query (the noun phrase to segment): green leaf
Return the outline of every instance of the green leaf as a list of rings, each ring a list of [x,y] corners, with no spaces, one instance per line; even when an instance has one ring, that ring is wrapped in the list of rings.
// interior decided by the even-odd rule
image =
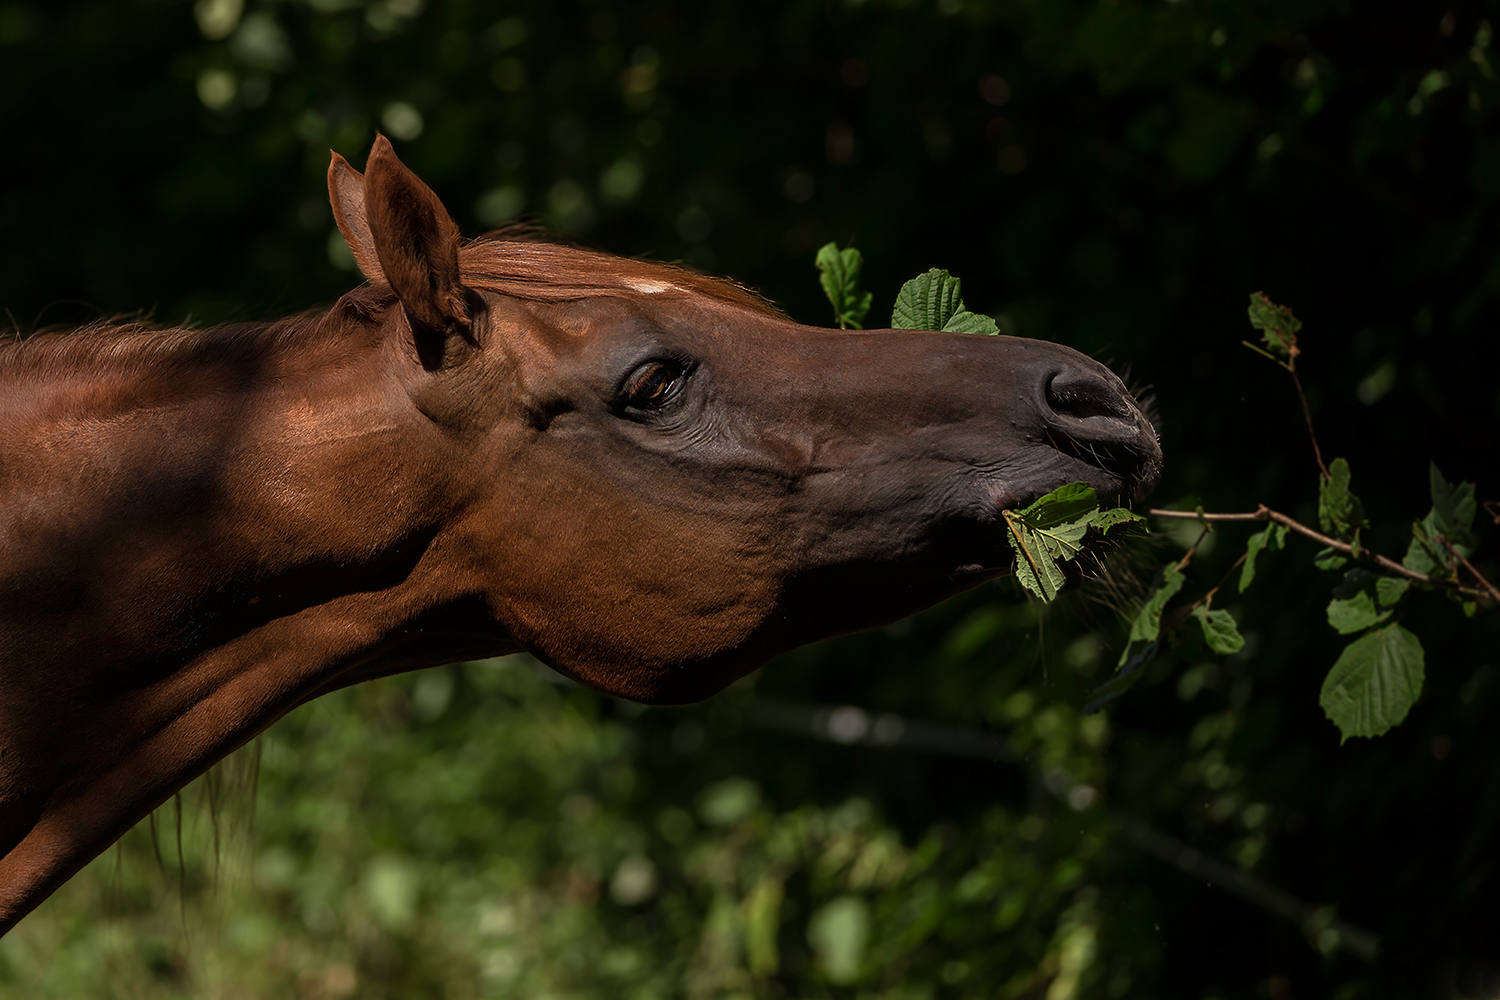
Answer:
[[[1329,719],[1339,728],[1342,742],[1353,736],[1373,737],[1382,734],[1403,720],[1420,695],[1424,679],[1424,652],[1417,637],[1399,625],[1393,624],[1366,634],[1346,647],[1326,678],[1320,696],[1320,703]]]
[[[897,297],[893,313],[892,328],[942,331],[953,316],[964,310],[960,291],[962,282],[945,270],[935,268],[905,283]]]
[[[1139,641],[1154,641],[1159,638],[1161,617],[1166,604],[1181,590],[1186,578],[1172,563],[1163,567],[1150,593],[1132,623],[1128,639],[1132,643]],[[1124,665],[1128,657],[1128,651],[1120,658],[1120,666]]]
[[[1199,623],[1203,633],[1204,641],[1212,651],[1220,655],[1230,655],[1240,651],[1244,646],[1245,642],[1232,615],[1226,610],[1210,610],[1205,606],[1200,605],[1193,610],[1191,617]]]
[[[1242,594],[1247,590],[1254,578],[1258,567],[1258,560],[1262,552],[1271,552],[1283,549],[1288,529],[1283,525],[1273,523],[1250,537],[1247,544],[1246,558],[1241,570],[1239,589]]]
[[[707,823],[714,826],[729,826],[738,822],[754,810],[760,801],[760,793],[755,784],[745,778],[727,778],[709,787],[703,794],[699,807],[700,816]]]
[[[1429,531],[1443,536],[1466,556],[1471,555],[1473,543],[1472,526],[1477,507],[1474,483],[1464,483],[1454,486],[1445,480],[1435,463],[1430,463],[1430,485],[1433,507],[1427,518]]]
[[[1038,499],[1020,513],[1021,517],[1038,526],[1051,525],[1074,520],[1098,508],[1097,494],[1094,489],[1081,481],[1062,486]]]
[[[1046,526],[1029,524],[1010,512],[1004,512],[1010,531],[1009,539],[1018,556],[1016,576],[1025,588],[1045,601],[1054,600],[1066,579],[1060,564],[1072,559],[1082,547],[1082,540],[1087,528],[1086,522],[1063,522]]]
[[[1353,598],[1332,600],[1326,610],[1328,624],[1341,634],[1351,634],[1360,632],[1377,624],[1390,617],[1391,612],[1387,610],[1377,610],[1372,595],[1360,591]]]
[[[1144,519],[1121,509],[1100,512],[1096,492],[1085,483],[1071,483],[1044,495],[1023,511],[1002,511],[1009,532],[1008,540],[1018,555],[1016,577],[1023,587],[1045,601],[1053,601],[1066,579],[1059,563],[1073,559],[1082,548],[1085,534],[1091,527],[1102,534],[1123,524],[1134,524]]]
[[[834,983],[845,984],[852,982],[859,977],[870,930],[869,908],[864,900],[856,896],[845,895],[834,898],[812,913],[807,926],[807,939],[816,956],[818,966],[825,976]]]
[[[1048,602],[1054,599],[1066,581],[1064,573],[1036,533],[1013,521],[1009,525],[1011,532],[1009,539],[1011,545],[1018,555],[1015,576],[1025,589],[1041,599]],[[1006,517],[1010,521],[1008,511]]]
[[[1319,520],[1323,531],[1346,541],[1356,532],[1367,525],[1361,501],[1349,491],[1351,475],[1347,461],[1337,457],[1329,466],[1329,475],[1319,481]]]
[[[901,285],[901,292],[895,298],[895,309],[891,316],[891,327],[895,330],[941,330],[945,333],[977,333],[993,336],[1001,331],[993,319],[965,309],[960,291],[964,282],[941,268],[936,267]]]
[[[1052,601],[1066,580],[1058,562],[1071,559],[1081,548],[1089,517],[1098,509],[1096,493],[1084,483],[1072,483],[1046,494],[1021,512],[1003,511],[1009,532],[1009,542],[1018,555],[1016,576],[1024,588],[1046,601]]]
[[[999,329],[994,319],[988,316],[971,312],[966,309],[954,314],[943,327],[943,331],[948,332],[964,333],[982,335],[999,335]]]
[[[818,251],[816,261],[822,287],[833,307],[839,327],[861,329],[871,304],[872,294],[859,288],[862,266],[862,254],[855,248],[839,249],[835,243],[829,242]]]
[[[1262,291],[1251,294],[1248,315],[1252,327],[1262,332],[1262,338],[1271,354],[1279,360],[1289,361],[1299,354],[1296,335],[1302,326],[1301,321],[1296,318],[1290,308],[1275,304]]]
[[[1148,533],[1149,529],[1145,518],[1132,512],[1125,508],[1112,508],[1096,512],[1089,520],[1089,526],[1098,530],[1102,535],[1117,527],[1126,526],[1130,532]]]
[[[1402,561],[1404,566],[1416,572],[1439,577],[1448,576],[1452,570],[1451,559],[1447,552],[1434,539],[1428,525],[1431,515],[1426,519],[1412,523],[1413,537]]]
[[[1384,575],[1379,575],[1376,580],[1376,588],[1377,602],[1383,606],[1394,607],[1405,595],[1413,582],[1409,578]]]
[[[1342,569],[1348,564],[1349,558],[1337,550],[1330,548],[1324,548],[1315,555],[1313,562],[1316,568],[1326,571],[1336,571]]]
[[[1438,577],[1451,577],[1457,570],[1456,560],[1437,536],[1447,540],[1458,553],[1468,557],[1473,551],[1472,523],[1476,512],[1475,489],[1473,483],[1463,483],[1455,487],[1444,479],[1434,462],[1430,467],[1430,484],[1433,506],[1425,518],[1413,524],[1413,537],[1402,563],[1414,571]]]
[[[1126,647],[1121,654],[1116,675],[1091,693],[1091,697],[1084,707],[1084,713],[1092,713],[1120,696],[1140,679],[1146,664],[1154,658],[1159,648],[1161,616],[1166,605],[1185,583],[1185,576],[1172,564],[1168,564],[1160,571],[1152,589],[1132,623]]]
[[[932,269],[922,275],[905,283],[897,297],[891,327],[898,329],[915,329],[988,335],[996,335],[1000,331],[992,318],[966,311],[961,295],[961,280],[943,269]]]
[[[1347,572],[1342,583],[1334,592],[1334,598],[1327,607],[1327,618],[1330,625],[1341,634],[1350,634],[1362,631],[1389,619],[1411,582],[1403,578],[1380,576],[1368,570],[1355,568]]]
[[[1350,479],[1350,472],[1346,459],[1336,457],[1330,467],[1329,475],[1319,480],[1319,520],[1321,529],[1326,533],[1334,532],[1339,517],[1346,511],[1348,503],[1348,487]]]
[[[761,879],[744,903],[744,928],[746,961],[750,971],[756,975],[771,975],[779,969],[778,936],[785,884],[779,879],[767,876]]]

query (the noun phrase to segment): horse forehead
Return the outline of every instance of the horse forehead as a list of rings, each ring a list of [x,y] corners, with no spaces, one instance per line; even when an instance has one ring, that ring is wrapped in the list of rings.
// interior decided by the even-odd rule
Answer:
[[[695,301],[699,298],[663,294],[684,291],[676,286],[653,279],[630,279],[641,284],[650,285],[653,290],[621,289],[627,293],[603,292],[574,300],[520,303],[517,311],[509,313],[504,323],[555,354],[566,355],[599,347],[607,348],[619,338],[644,335],[682,326],[684,320],[693,325],[688,317],[699,318],[702,307],[713,303]]]

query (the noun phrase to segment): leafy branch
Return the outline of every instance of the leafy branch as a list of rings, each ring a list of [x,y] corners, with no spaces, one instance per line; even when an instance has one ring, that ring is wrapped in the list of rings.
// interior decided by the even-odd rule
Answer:
[[[1258,291],[1250,296],[1249,322],[1261,335],[1261,343],[1242,343],[1286,370],[1293,381],[1318,468],[1318,529],[1263,504],[1244,514],[1150,509],[1151,517],[1198,520],[1205,531],[1181,558],[1162,566],[1131,622],[1114,677],[1094,691],[1084,710],[1094,711],[1123,694],[1143,677],[1145,669],[1190,621],[1208,649],[1221,657],[1239,652],[1245,643],[1232,612],[1213,607],[1213,601],[1237,569],[1241,594],[1251,586],[1264,559],[1286,548],[1288,534],[1300,534],[1323,546],[1312,561],[1319,569],[1345,572],[1326,607],[1327,622],[1339,634],[1356,636],[1328,670],[1319,701],[1343,737],[1380,735],[1403,720],[1422,692],[1426,657],[1419,638],[1398,622],[1413,590],[1438,591],[1459,602],[1467,616],[1500,604],[1500,590],[1470,561],[1476,545],[1472,525],[1478,508],[1473,483],[1451,484],[1433,464],[1430,471],[1431,510],[1412,525],[1408,550],[1400,561],[1369,549],[1361,537],[1371,529],[1362,502],[1351,489],[1352,473],[1344,457],[1325,462],[1295,362],[1302,352],[1297,338],[1304,324],[1290,310]],[[1074,559],[1089,539],[1122,527],[1144,531],[1144,518],[1123,509],[1102,510],[1091,487],[1073,482],[1041,498],[1022,511],[1002,511],[1021,586],[1045,602],[1055,599],[1066,583],[1064,564]],[[893,309],[892,327],[983,334],[999,333],[995,321],[965,308],[959,278],[934,268],[903,285]],[[1184,606],[1168,608],[1186,585],[1189,566],[1214,524],[1259,521],[1266,526],[1249,538],[1246,549],[1218,584]],[[860,252],[828,244],[817,253],[822,283],[841,327],[861,327],[872,297],[859,287]],[[1484,508],[1500,525],[1500,507],[1490,501]]]
[[[1445,550],[1465,568],[1484,590],[1484,596],[1500,604],[1500,590],[1478,571],[1463,553],[1458,550],[1445,536],[1435,535],[1435,539],[1442,543]]]
[[[1062,563],[1072,560],[1083,548],[1086,535],[1091,532],[1101,537],[1116,528],[1125,527],[1126,531],[1144,522],[1144,518],[1122,508],[1101,509],[1095,491],[1085,483],[1071,483],[1045,495],[1022,511],[1005,510],[1001,512],[1009,532],[1008,540],[1017,554],[1017,578],[1024,588],[1045,601],[1053,600],[1065,582]]]
[[[820,273],[820,283],[834,308],[836,320],[841,329],[861,329],[872,302],[872,294],[861,289],[862,254],[854,248],[839,249],[836,244],[830,242],[818,251],[815,263]]]
[[[1260,505],[1256,511],[1243,513],[1212,513],[1154,508],[1148,509],[1146,513],[1155,517],[1198,520],[1210,522],[1243,522],[1272,521],[1346,555],[1355,555],[1354,546],[1323,534],[1282,513]],[[1479,587],[1468,587],[1453,579],[1415,571],[1383,555],[1361,548],[1360,552],[1364,558],[1374,561],[1383,568],[1414,581],[1474,598],[1500,602],[1500,592],[1470,564],[1467,558],[1457,552],[1445,538],[1438,536],[1446,549],[1452,553],[1479,583]]]
[[[891,325],[892,329],[914,329],[992,335],[999,334],[998,326],[991,317],[967,311],[961,296],[961,280],[942,269],[931,270],[905,283],[896,298]],[[828,243],[817,252],[816,265],[820,272],[820,282],[834,310],[839,327],[861,329],[872,302],[872,294],[859,287],[863,260],[860,251],[853,248],[839,249],[835,243]]]
[[[1198,520],[1208,529],[1216,522],[1263,521],[1268,526],[1251,537],[1237,566],[1241,566],[1241,593],[1253,582],[1261,556],[1283,549],[1289,531],[1318,541],[1324,547],[1313,559],[1318,568],[1336,571],[1348,567],[1327,606],[1328,625],[1340,634],[1357,635],[1329,670],[1320,695],[1320,703],[1343,737],[1379,735],[1403,720],[1421,693],[1425,669],[1425,653],[1418,637],[1397,623],[1412,588],[1444,592],[1461,603],[1465,614],[1473,616],[1481,602],[1500,605],[1500,592],[1468,559],[1474,549],[1473,522],[1477,507],[1472,483],[1450,484],[1434,464],[1430,470],[1431,511],[1412,525],[1410,546],[1401,562],[1367,548],[1360,536],[1370,528],[1362,503],[1350,489],[1352,474],[1345,458],[1325,464],[1295,364],[1301,352],[1296,336],[1303,326],[1289,308],[1275,304],[1263,292],[1252,295],[1248,314],[1253,327],[1262,331],[1264,347],[1246,341],[1246,346],[1276,362],[1292,375],[1319,469],[1318,496],[1319,531],[1261,503],[1253,513],[1218,513],[1151,509],[1151,516]],[[1140,671],[1127,672],[1124,655],[1120,674],[1097,693],[1108,699],[1133,682]],[[1193,554],[1192,549],[1172,570],[1180,574]]]
[[[1273,303],[1263,292],[1252,293],[1248,312],[1251,326],[1262,332],[1263,348],[1247,340],[1241,343],[1277,363],[1289,373],[1293,381],[1306,423],[1317,463],[1325,479],[1330,478],[1331,474],[1323,459],[1314,429],[1309,406],[1296,369],[1296,359],[1301,354],[1296,335],[1304,325],[1295,316],[1290,308]]]

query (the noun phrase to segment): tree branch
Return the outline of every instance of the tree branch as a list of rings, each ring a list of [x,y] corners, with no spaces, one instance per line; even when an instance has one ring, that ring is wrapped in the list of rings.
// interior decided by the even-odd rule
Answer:
[[[1500,591],[1472,565],[1466,557],[1458,551],[1445,536],[1437,535],[1438,539],[1452,556],[1463,565],[1480,584],[1487,593],[1490,598],[1500,604]]]
[[[1315,434],[1308,404],[1293,362],[1285,367],[1291,375],[1302,409],[1317,463],[1324,479],[1331,479],[1329,470],[1323,459],[1318,441]]]
[[[1362,545],[1363,556],[1356,557],[1350,545],[1316,531],[1285,514],[1260,505],[1254,513],[1207,513],[1200,511],[1180,511],[1161,509],[1148,509],[1147,514],[1160,517],[1201,520],[1211,522],[1252,521],[1273,521],[1331,548],[1355,558],[1368,558],[1384,568],[1414,581],[1454,591],[1463,595],[1500,603],[1500,593],[1470,567],[1470,571],[1486,586],[1485,590],[1464,586],[1456,581],[1414,571],[1386,556],[1372,553]]]

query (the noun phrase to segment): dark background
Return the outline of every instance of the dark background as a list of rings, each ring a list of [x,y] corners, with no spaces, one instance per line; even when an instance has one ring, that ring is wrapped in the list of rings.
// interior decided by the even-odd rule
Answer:
[[[1365,541],[1398,559],[1428,502],[1428,461],[1498,497],[1496,339],[1500,309],[1500,48],[1494,3],[977,1],[740,2],[117,2],[0,4],[0,301],[19,333],[145,310],[162,324],[268,318],[330,301],[358,281],[340,252],[323,188],[330,146],[360,165],[378,127],[473,235],[521,215],[588,246],[679,261],[746,282],[809,324],[831,321],[811,260],[827,240],[861,248],[880,326],[902,281],[935,265],[964,277],[967,304],[1015,335],[1058,340],[1112,362],[1155,391],[1168,472],[1152,503],[1233,512],[1265,503],[1314,523],[1317,472],[1290,380],[1244,347],[1246,294],[1261,289],[1305,320],[1299,369],[1326,456],[1346,456],[1374,526]],[[1323,677],[1345,643],[1323,619],[1334,577],[1311,568],[1312,543],[1294,542],[1245,595],[1227,594],[1250,644],[1225,662],[1186,640],[1104,717],[1079,714],[1088,691],[1110,675],[1125,632],[1110,610],[1142,595],[1096,584],[1043,613],[1006,580],[889,630],[792,653],[729,695],[694,710],[644,712],[542,681],[526,667],[444,669],[442,681],[400,678],[301,712],[266,737],[241,895],[209,889],[215,854],[158,871],[148,839],[128,842],[96,889],[69,887],[0,948],[0,986],[67,995],[50,955],[128,995],[202,995],[204,978],[258,995],[514,995],[767,996],[1481,997],[1500,990],[1496,854],[1495,616],[1419,594],[1402,620],[1426,645],[1427,689],[1406,722],[1385,737],[1342,743],[1316,703]],[[997,735],[1016,760],[937,754],[813,741],[769,727],[766,704],[789,702],[860,707]],[[1121,820],[1129,816],[1379,937],[1374,961],[1140,851]],[[456,901],[507,856],[494,898],[541,900],[517,928],[486,939],[483,899]],[[1220,581],[1252,529],[1223,527],[1193,565],[1192,595]],[[1117,553],[1117,574],[1147,576],[1193,529]],[[646,858],[656,880],[644,903],[614,890],[626,858]],[[1058,798],[1058,768],[1097,792],[1079,809]],[[189,906],[216,911],[217,932],[187,934]],[[344,827],[324,814],[352,786]],[[521,972],[494,957],[504,937]],[[553,756],[527,756],[551,732]]]

